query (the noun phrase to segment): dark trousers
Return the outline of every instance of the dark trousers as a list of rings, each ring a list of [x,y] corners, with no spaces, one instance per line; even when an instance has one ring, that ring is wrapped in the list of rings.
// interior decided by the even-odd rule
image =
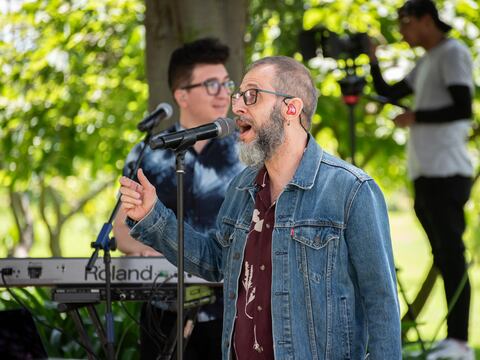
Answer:
[[[143,360],[153,360],[158,358],[164,348],[173,329],[175,332],[177,318],[176,312],[166,311],[160,309],[154,306],[144,304],[142,308],[140,323],[140,358]],[[183,359],[188,360],[201,360],[206,359],[217,360],[221,360],[222,319],[218,319],[206,322],[196,322],[191,335],[188,341],[184,354]]]
[[[468,201],[472,184],[471,179],[463,176],[451,176],[453,177],[435,178],[420,177],[414,181],[415,195],[415,212],[427,235],[431,245],[434,264],[439,270],[443,278],[447,302],[450,306],[452,298],[466,273],[467,268],[464,253],[465,248],[462,239],[465,228],[464,204]],[[456,303],[447,319],[448,337],[468,341],[468,329],[470,298],[470,284],[467,276],[465,285]]]

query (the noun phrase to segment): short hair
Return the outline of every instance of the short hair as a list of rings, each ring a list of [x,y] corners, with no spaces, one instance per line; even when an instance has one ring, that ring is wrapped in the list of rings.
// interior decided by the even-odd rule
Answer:
[[[273,85],[276,91],[302,99],[304,106],[303,110],[305,114],[305,118],[307,129],[310,128],[311,122],[316,110],[318,98],[318,92],[312,78],[309,70],[302,64],[292,58],[284,56],[272,56],[263,58],[252,63],[246,70],[249,71],[261,66],[273,65],[275,68],[275,76],[273,80]]]
[[[168,84],[172,92],[182,86],[188,85],[191,80],[192,74],[195,66],[199,64],[225,64],[229,56],[229,48],[221,43],[215,38],[203,38],[192,42],[186,43],[181,47],[176,49],[171,55],[168,70]]]
[[[398,16],[401,20],[401,18],[407,16],[413,16],[417,18],[417,19],[422,17],[425,15],[430,15],[438,29],[445,33],[449,32],[452,28],[451,26],[442,21],[439,17],[438,11],[435,4],[432,0],[407,0],[403,6],[398,9]]]

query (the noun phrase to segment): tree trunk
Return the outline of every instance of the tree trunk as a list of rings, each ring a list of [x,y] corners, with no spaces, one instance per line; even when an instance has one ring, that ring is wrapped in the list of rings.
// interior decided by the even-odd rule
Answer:
[[[16,192],[10,187],[9,192],[10,202],[12,211],[19,236],[19,242],[14,248],[9,251],[9,256],[13,255],[15,257],[27,257],[29,251],[34,242],[34,226],[33,217],[30,210],[30,202],[27,194]]]
[[[178,0],[174,1],[168,0],[146,0],[146,8],[145,24],[146,32],[146,67],[149,90],[149,110],[153,111],[160,102],[167,102],[174,104],[167,82],[167,74],[169,58],[173,50],[185,43],[207,36],[218,38],[230,47],[230,59],[226,65],[231,77],[237,83],[241,80],[244,64],[244,43],[243,39],[245,31],[247,18],[247,0]],[[164,128],[173,122],[179,117],[175,116],[170,122],[164,124]]]

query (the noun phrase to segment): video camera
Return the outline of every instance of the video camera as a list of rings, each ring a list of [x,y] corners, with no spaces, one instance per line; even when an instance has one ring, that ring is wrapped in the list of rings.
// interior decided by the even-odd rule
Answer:
[[[307,61],[317,56],[317,51],[320,48],[324,58],[332,58],[337,60],[337,69],[342,71],[344,76],[338,80],[343,98],[343,102],[348,106],[350,138],[351,158],[351,163],[355,166],[356,137],[356,132],[355,107],[359,102],[361,96],[366,82],[361,72],[356,71],[359,67],[356,60],[360,54],[368,54],[370,50],[370,39],[366,33],[347,33],[344,35],[337,34],[325,28],[318,27],[306,31],[302,31],[299,35],[299,45],[304,61]]]
[[[365,33],[356,33],[341,35],[335,33],[324,28],[316,28],[304,31],[300,33],[299,40],[300,50],[305,60],[308,60],[318,55],[316,53],[320,45],[322,51],[323,57],[329,57],[335,59],[354,59],[361,54],[367,54],[369,51],[369,36]]]

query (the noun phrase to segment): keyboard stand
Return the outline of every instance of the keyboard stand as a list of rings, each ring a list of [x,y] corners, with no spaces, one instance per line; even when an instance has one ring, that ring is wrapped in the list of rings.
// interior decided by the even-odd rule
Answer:
[[[177,323],[175,322],[165,343],[162,353],[158,359],[161,360],[174,360],[178,357],[176,356],[177,334]],[[184,312],[184,319],[183,344],[183,350],[184,352],[187,345],[196,322],[197,315],[199,307],[195,307],[188,310]]]
[[[94,357],[95,351],[89,338],[84,324],[81,318],[79,311],[80,308],[86,307],[90,318],[95,328],[97,334],[100,339],[105,354],[107,354],[107,341],[106,334],[95,307],[96,303],[58,303],[57,309],[61,312],[67,313],[73,320],[77,331],[80,336],[80,342],[84,345],[87,350],[87,355],[89,360],[93,360],[99,357]]]

